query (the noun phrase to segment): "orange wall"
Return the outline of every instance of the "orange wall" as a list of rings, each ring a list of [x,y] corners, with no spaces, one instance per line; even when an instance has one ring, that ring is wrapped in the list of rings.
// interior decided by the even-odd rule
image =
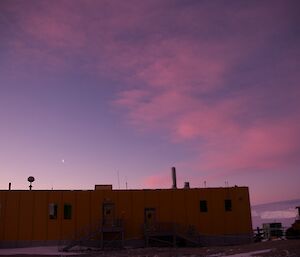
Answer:
[[[20,203],[20,197],[21,193],[17,191],[13,191],[6,194],[5,205],[1,204],[4,208],[3,207],[4,215],[4,221],[3,219],[4,225],[4,240],[15,240],[19,239],[19,231],[20,225],[19,225],[20,209],[19,207]]]
[[[242,234],[251,233],[252,229],[248,188],[244,187],[234,187],[232,188],[171,189],[145,190],[116,190],[72,191],[68,190],[52,191],[0,191],[0,240],[68,240],[80,237],[90,230],[95,230],[102,222],[102,205],[104,201],[114,202],[115,206],[115,218],[121,218],[124,222],[126,239],[143,238],[144,208],[156,208],[156,222],[173,222],[182,226],[193,225],[200,234],[209,235]],[[49,203],[54,203],[58,205],[57,219],[49,219]],[[72,217],[69,221],[63,218],[64,204],[72,204]],[[232,199],[232,211],[225,213],[224,204],[224,199]],[[200,200],[207,200],[208,212],[200,212]]]
[[[41,191],[37,193],[34,193],[34,197],[33,218],[33,228],[32,239],[35,240],[47,240],[48,228],[48,192],[44,191]]]

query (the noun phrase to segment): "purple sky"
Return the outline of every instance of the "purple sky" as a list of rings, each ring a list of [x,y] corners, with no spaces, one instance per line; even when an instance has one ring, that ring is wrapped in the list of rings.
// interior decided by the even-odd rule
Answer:
[[[92,189],[95,184],[110,183],[116,188],[124,188],[127,180],[129,188],[167,188],[171,186],[170,167],[177,166],[178,186],[183,187],[184,181],[189,181],[192,187],[212,186],[239,185],[249,186],[252,204],[298,198],[300,194],[300,28],[299,1],[244,1],[152,0],[66,1],[0,0],[0,188],[7,188],[10,181],[14,189],[28,189],[27,176],[35,176],[34,189]]]

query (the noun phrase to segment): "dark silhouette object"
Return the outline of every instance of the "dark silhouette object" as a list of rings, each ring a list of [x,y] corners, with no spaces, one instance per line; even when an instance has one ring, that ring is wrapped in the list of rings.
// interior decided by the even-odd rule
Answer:
[[[291,227],[286,230],[286,238],[289,239],[299,239],[300,237],[300,206],[296,207],[297,211],[298,209],[298,214],[296,219],[294,223],[293,223]]]
[[[36,179],[32,176],[29,176],[28,179],[29,184],[30,182],[29,189],[30,190],[32,190],[32,182],[36,181],[34,180]]]
[[[254,238],[254,242],[261,242],[263,238],[263,232],[261,232],[262,230],[258,227],[257,226],[256,231]]]
[[[176,168],[174,167],[172,167],[172,180],[173,184],[172,187],[173,189],[177,189],[176,173]]]

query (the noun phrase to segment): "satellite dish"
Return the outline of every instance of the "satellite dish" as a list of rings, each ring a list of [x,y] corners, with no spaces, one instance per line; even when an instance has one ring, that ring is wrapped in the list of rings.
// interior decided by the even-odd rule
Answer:
[[[29,176],[28,178],[28,182],[30,182],[29,189],[30,190],[32,190],[32,182],[36,181],[34,180],[36,179],[32,176]]]
[[[34,183],[35,179],[33,176],[29,176],[28,178],[28,182],[32,183],[33,181]]]

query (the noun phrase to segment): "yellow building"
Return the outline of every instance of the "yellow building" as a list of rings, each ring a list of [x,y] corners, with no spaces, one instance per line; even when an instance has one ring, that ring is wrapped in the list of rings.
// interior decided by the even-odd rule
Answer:
[[[109,186],[96,186],[94,190],[0,190],[0,247],[8,247],[56,244],[72,244],[68,247],[84,241],[102,246],[107,242],[117,239],[124,244],[151,245],[157,242],[164,242],[174,244],[189,244],[212,245],[250,242],[252,235],[252,229],[248,187],[166,189],[146,190],[114,190]]]

